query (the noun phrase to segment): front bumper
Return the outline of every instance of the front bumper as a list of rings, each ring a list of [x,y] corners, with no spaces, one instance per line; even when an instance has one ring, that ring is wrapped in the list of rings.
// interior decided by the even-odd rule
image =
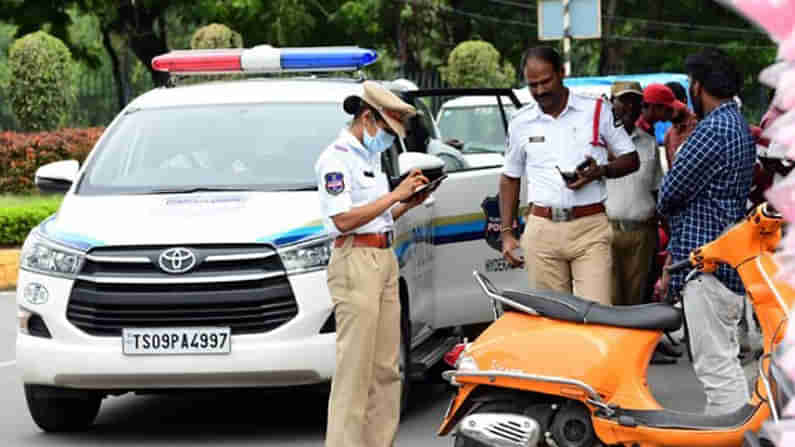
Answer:
[[[321,334],[320,329],[331,313],[332,309],[324,271],[299,275],[289,278],[299,309],[298,315],[286,324],[266,333],[232,336],[231,354],[224,355],[123,356],[121,337],[104,337],[88,335],[66,320],[67,303],[73,281],[20,271],[17,297],[19,306],[42,317],[52,335],[51,339],[18,334],[16,346],[16,360],[24,383],[88,389],[127,390],[170,388],[265,387],[303,385],[328,381],[333,376],[335,361],[335,333]],[[24,301],[23,292],[26,285],[34,281],[45,286],[50,293],[46,304],[32,305]]]

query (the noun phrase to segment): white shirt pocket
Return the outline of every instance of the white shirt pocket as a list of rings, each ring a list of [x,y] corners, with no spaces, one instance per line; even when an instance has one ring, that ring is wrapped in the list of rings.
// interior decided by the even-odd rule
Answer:
[[[374,172],[360,169],[354,174],[354,182],[352,192],[352,198],[355,204],[360,205],[365,204],[376,199],[376,187],[377,183]]]

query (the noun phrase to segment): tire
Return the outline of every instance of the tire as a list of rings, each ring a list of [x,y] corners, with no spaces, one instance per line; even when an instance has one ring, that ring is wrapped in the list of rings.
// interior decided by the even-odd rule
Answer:
[[[516,402],[506,401],[496,401],[487,403],[477,408],[469,414],[484,413],[515,413],[519,412]],[[454,447],[491,447],[480,442],[469,439],[462,436],[454,435]]]
[[[411,348],[411,324],[407,304],[408,300],[401,299],[401,318],[400,327],[401,331],[400,342],[400,349],[399,366],[401,381],[401,401],[400,414],[403,415],[409,408],[411,404],[411,364],[410,360]],[[401,293],[404,288],[401,287]]]
[[[36,425],[46,432],[72,432],[85,431],[92,426],[100,408],[102,396],[96,393],[67,390],[31,385],[25,385],[24,390],[29,411]]]

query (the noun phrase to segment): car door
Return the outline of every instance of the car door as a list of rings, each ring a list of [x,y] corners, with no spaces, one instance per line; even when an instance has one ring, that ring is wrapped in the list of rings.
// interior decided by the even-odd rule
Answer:
[[[395,239],[393,245],[400,269],[400,278],[404,281],[409,300],[409,313],[413,342],[419,342],[432,333],[435,297],[432,279],[432,219],[435,200],[432,195],[422,204],[409,210],[395,222]],[[387,174],[394,186],[399,181],[401,170],[398,156],[407,150],[406,142],[399,140],[382,156],[382,163]]]
[[[472,276],[473,269],[484,272],[501,288],[527,288],[527,277],[523,270],[510,268],[503,260],[500,252],[485,242],[486,217],[482,207],[484,198],[497,195],[503,162],[508,120],[505,104],[517,111],[522,105],[511,89],[431,89],[408,92],[419,108],[432,104],[441,105],[442,100],[457,96],[484,96],[494,98],[493,104],[485,105],[463,129],[467,130],[466,141],[460,138],[464,135],[444,135],[438,123],[434,121],[435,133],[421,149],[445,160],[447,178],[433,194],[432,244],[433,288],[435,295],[433,326],[437,328],[490,321],[493,317],[490,302],[478,287]],[[526,191],[522,188],[521,203],[525,204]],[[457,148],[444,143],[454,139]],[[450,162],[444,159],[449,156]]]

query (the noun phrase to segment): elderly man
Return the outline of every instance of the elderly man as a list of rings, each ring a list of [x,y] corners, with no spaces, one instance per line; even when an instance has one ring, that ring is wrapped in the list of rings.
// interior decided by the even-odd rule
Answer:
[[[531,206],[522,240],[531,287],[538,289],[572,293],[572,286],[585,298],[607,305],[611,302],[610,283],[611,275],[610,230],[604,204],[606,197],[605,180],[624,176],[638,169],[638,155],[629,137],[622,127],[615,125],[613,115],[608,105],[572,92],[563,85],[564,72],[560,56],[553,48],[537,47],[527,50],[524,73],[535,102],[518,111],[510,122],[508,148],[503,175],[500,180],[501,222],[514,222],[522,176],[526,176]],[[513,252],[519,247],[511,226],[502,224],[503,254],[512,265],[519,265],[522,259]],[[608,159],[607,146],[614,156],[612,161]]]
[[[656,140],[654,135],[635,125],[641,115],[643,96],[640,83],[634,82],[616,82],[612,87],[612,103],[615,117],[629,135],[638,154],[640,165],[639,170],[624,177],[606,180],[607,194],[606,208],[613,232],[612,246],[613,260],[612,303],[616,305],[632,305],[641,304],[645,301],[647,281],[657,242],[656,195],[662,176],[662,172]],[[654,121],[655,115],[650,113],[648,119]]]

